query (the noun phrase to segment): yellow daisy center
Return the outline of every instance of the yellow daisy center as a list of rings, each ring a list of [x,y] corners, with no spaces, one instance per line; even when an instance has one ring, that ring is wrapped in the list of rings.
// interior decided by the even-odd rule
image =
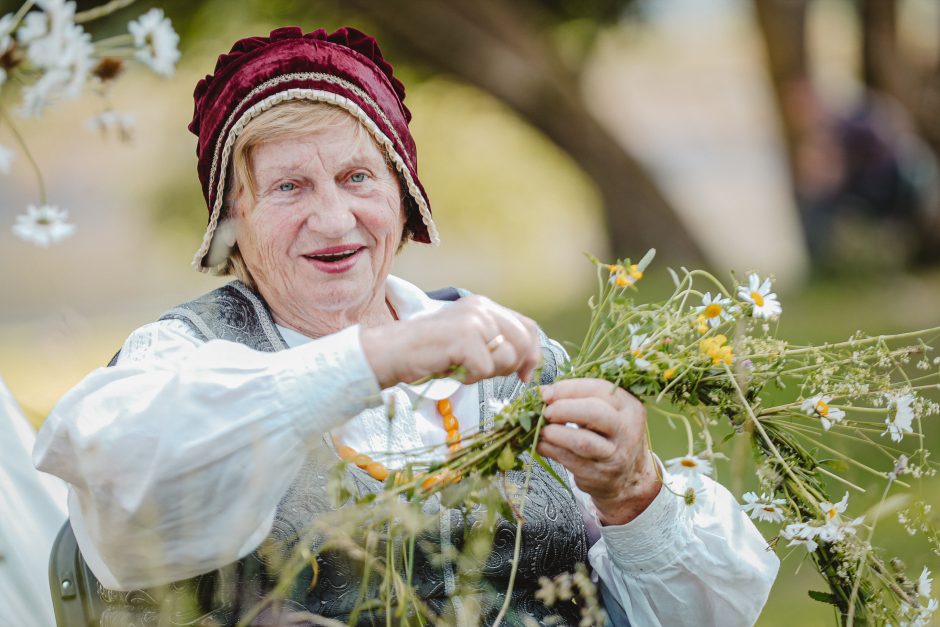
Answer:
[[[838,514],[838,510],[835,507],[831,508],[827,511],[827,518],[830,520],[834,519]]]
[[[764,306],[764,297],[759,293],[755,291],[750,292],[750,296],[755,305],[760,307]]]
[[[720,315],[722,310],[722,306],[716,303],[712,303],[705,308],[703,314],[708,318],[714,318]]]
[[[774,513],[776,510],[774,506],[772,505],[765,505],[762,509],[767,512],[770,513]]]
[[[685,458],[680,461],[680,465],[689,468],[695,468],[699,464],[692,459],[689,458]]]
[[[676,368],[668,368],[663,374],[663,379],[668,380],[675,376]]]
[[[623,274],[618,274],[615,280],[615,284],[619,287],[624,287],[630,284],[631,282],[627,276]]]
[[[828,416],[829,410],[828,405],[824,402],[820,400],[816,405],[816,411],[819,415],[824,416]]]

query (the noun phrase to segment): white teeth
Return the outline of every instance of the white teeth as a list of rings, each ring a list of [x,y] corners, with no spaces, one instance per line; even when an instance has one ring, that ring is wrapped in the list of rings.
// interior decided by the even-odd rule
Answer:
[[[353,250],[345,253],[336,254],[320,255],[311,255],[309,256],[317,260],[329,262],[335,262],[349,257],[359,251],[357,250]]]

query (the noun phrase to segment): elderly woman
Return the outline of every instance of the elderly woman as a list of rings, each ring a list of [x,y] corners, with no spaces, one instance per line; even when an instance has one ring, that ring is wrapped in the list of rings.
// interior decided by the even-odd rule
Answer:
[[[507,399],[523,391],[538,366],[547,410],[538,451],[565,466],[571,493],[538,466],[532,474],[509,624],[520,624],[525,616],[540,623],[558,611],[568,623],[577,623],[577,608],[546,608],[536,596],[537,579],[590,564],[615,625],[748,624],[756,620],[776,573],[777,559],[726,490],[707,480],[694,519],[662,485],[662,468],[647,448],[644,408],[634,397],[599,380],[552,381],[564,352],[530,320],[483,297],[450,293],[436,299],[389,272],[393,259],[406,240],[436,244],[437,233],[419,176],[403,89],[372,38],[352,29],[304,34],[298,28],[281,28],[266,36],[240,40],[196,88],[192,130],[198,137],[198,171],[210,213],[207,231],[194,263],[200,271],[237,274],[238,280],[178,307],[133,332],[110,367],[96,370],[65,396],[44,424],[34,453],[37,466],[70,482],[70,520],[84,558],[105,589],[112,622],[202,620],[205,624],[233,623],[276,582],[260,549],[271,540],[288,541],[331,508],[326,481],[340,454],[357,456],[346,472],[361,493],[378,492],[403,451],[424,449],[431,458],[459,434],[486,428],[493,415],[489,399]],[[341,556],[321,554],[316,586],[308,569],[285,602],[290,609],[348,621],[359,593],[361,567]],[[510,571],[516,526],[502,520],[483,578],[483,619],[493,620]],[[462,614],[451,562],[417,570],[414,585],[429,607],[450,623]],[[170,584],[194,587],[198,607],[143,611],[121,592]],[[440,547],[462,543],[465,520],[453,511],[441,510]],[[419,391],[408,384],[456,366],[466,373],[460,382],[442,379]],[[268,613],[262,624],[283,621]]]

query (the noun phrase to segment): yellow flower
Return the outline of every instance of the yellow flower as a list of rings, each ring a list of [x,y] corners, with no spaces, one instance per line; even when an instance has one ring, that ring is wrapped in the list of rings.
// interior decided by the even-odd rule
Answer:
[[[664,380],[668,381],[669,380],[674,377],[676,372],[676,368],[672,367],[664,371],[663,376]]]
[[[709,326],[706,317],[703,315],[699,315],[696,322],[696,327],[699,334],[705,334],[709,330]]]
[[[607,268],[610,274],[610,282],[618,287],[622,288],[631,285],[643,277],[643,273],[639,268],[637,264],[633,264],[626,268],[618,264],[608,264]]]
[[[720,334],[700,341],[700,352],[712,359],[713,366],[722,363],[731,365],[734,357],[732,347],[724,344],[727,342],[727,337]]]

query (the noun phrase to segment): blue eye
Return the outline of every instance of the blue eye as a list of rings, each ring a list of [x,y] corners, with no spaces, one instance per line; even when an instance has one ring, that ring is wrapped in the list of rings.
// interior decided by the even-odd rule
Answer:
[[[365,181],[367,176],[364,172],[357,172],[350,176],[350,181],[356,183],[360,183]]]
[[[278,185],[278,190],[284,192],[288,192],[292,191],[296,189],[296,185],[291,182],[284,182]]]

